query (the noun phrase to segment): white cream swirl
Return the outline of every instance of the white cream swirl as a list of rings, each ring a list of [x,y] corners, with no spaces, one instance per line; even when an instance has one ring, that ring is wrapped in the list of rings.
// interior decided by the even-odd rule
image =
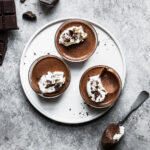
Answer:
[[[104,87],[103,86],[101,82],[100,76],[98,75],[94,76],[89,77],[87,84],[87,91],[88,95],[91,99],[93,101],[97,103],[100,102],[104,101],[105,98],[108,93]]]
[[[124,126],[119,126],[119,133],[114,135],[113,138],[113,140],[119,141],[124,134],[125,130]]]
[[[40,89],[41,92],[44,93],[52,93],[57,91],[60,90],[64,83],[65,83],[66,79],[64,76],[64,72],[57,71],[53,72],[48,71],[47,74],[42,75],[38,83],[38,85]]]
[[[78,26],[74,26],[70,27],[63,31],[61,35],[60,36],[59,40],[59,44],[61,44],[67,47],[68,46],[75,44],[79,44],[79,43],[84,41],[87,37],[87,33],[85,33],[82,26],[76,27]]]

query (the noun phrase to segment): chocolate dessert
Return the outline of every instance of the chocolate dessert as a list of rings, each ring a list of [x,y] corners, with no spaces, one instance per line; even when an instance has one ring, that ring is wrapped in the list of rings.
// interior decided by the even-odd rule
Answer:
[[[87,22],[82,20],[78,20],[72,19],[65,22],[65,23],[60,26],[56,34],[55,40],[55,44],[57,49],[61,56],[70,61],[77,62],[83,61],[90,57],[94,52],[97,46],[97,35],[95,29]],[[72,41],[74,41],[70,44],[66,45],[65,44],[63,45],[61,41],[60,43],[60,39],[63,33],[68,30],[69,33],[65,33],[72,38],[64,38],[64,42],[68,43]],[[76,30],[80,30],[79,34],[76,34],[79,32]]]
[[[36,60],[32,65],[29,72],[29,78],[31,86],[34,90],[36,92],[40,95],[44,96],[45,97],[54,97],[58,96],[64,92],[67,88],[69,86],[70,80],[70,72],[68,67],[59,57],[55,56],[43,56]]]
[[[99,65],[88,69],[82,76],[80,80],[80,91],[81,95],[87,104],[96,108],[102,108],[111,106],[116,101],[120,94],[122,89],[121,82],[119,75],[111,68],[105,66],[101,66]],[[100,80],[95,80],[95,79],[99,79]]]
[[[124,127],[119,125],[120,124],[110,124],[106,129],[103,134],[101,139],[101,143],[104,148],[109,148],[113,147],[118,143],[120,139],[124,134]]]

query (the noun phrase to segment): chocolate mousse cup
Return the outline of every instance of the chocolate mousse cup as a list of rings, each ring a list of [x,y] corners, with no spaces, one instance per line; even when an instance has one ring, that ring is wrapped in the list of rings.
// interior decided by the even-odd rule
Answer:
[[[70,76],[70,71],[67,65],[63,60],[56,56],[48,55],[44,56],[43,56],[35,60],[32,64],[30,68],[28,76],[29,78],[29,82],[32,89],[39,95],[45,98],[54,98],[60,96],[68,87],[70,83],[71,75]],[[51,72],[58,71],[64,72],[64,77],[65,75],[66,80],[65,82],[60,89],[52,93],[42,93],[39,87],[38,83],[42,75],[48,74],[46,73],[49,71]]]
[[[56,33],[55,38],[55,45],[57,50],[62,57],[67,60],[73,62],[81,62],[87,60],[95,51],[97,47],[98,39],[96,31],[92,25],[86,21],[85,20],[77,19],[69,19],[59,27]],[[77,26],[76,27],[82,26],[85,33],[86,31],[87,35],[86,39],[78,44],[74,44],[70,46],[67,46],[67,47],[59,43],[59,40],[60,36],[64,30],[65,31],[68,27],[69,28],[73,26]]]
[[[113,69],[107,66],[98,65],[93,67],[92,67],[85,71],[80,80],[79,89],[80,87],[80,93],[85,102],[89,105],[95,108],[105,108],[113,105],[117,100],[120,95],[122,89],[122,85],[121,80],[117,72]],[[96,102],[92,101],[87,92],[87,84],[89,77],[95,76],[98,75],[100,76],[103,87],[107,90],[108,93],[105,98],[102,102]]]

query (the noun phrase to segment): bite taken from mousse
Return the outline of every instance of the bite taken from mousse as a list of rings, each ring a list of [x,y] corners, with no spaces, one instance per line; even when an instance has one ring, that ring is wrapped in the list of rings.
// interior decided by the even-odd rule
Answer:
[[[82,97],[88,105],[89,105],[96,108],[103,108],[108,107],[114,104],[118,98],[121,92],[122,87],[121,80],[119,76],[115,70],[111,68],[106,66],[99,65],[97,66],[92,67],[85,71],[80,80],[80,92]]]
[[[91,24],[86,21],[78,19],[71,19],[67,21],[59,27],[56,33],[55,40],[55,42],[56,48],[60,55],[65,59],[72,62],[79,62],[83,61],[87,59],[93,54],[96,49],[97,45],[97,34],[94,28]]]
[[[125,130],[124,126],[122,126],[118,124],[110,124],[105,130],[102,136],[101,141],[102,146],[107,149],[108,148],[114,147],[120,140],[124,134]]]
[[[47,98],[51,98],[56,97],[60,95],[66,90],[69,85],[70,81],[70,71],[66,63],[58,57],[56,56],[43,56],[39,58],[31,65],[29,72],[29,81],[31,86],[36,93],[41,96]]]

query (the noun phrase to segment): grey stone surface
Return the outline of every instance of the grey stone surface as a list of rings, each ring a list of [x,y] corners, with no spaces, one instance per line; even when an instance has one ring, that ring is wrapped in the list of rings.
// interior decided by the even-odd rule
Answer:
[[[100,149],[99,144],[100,138],[104,129],[109,123],[116,122],[120,119],[127,113],[138,94],[142,90],[150,90],[150,29],[150,0],[60,0],[56,7],[50,10],[41,7],[38,0],[27,0],[23,4],[16,0],[17,14],[19,30],[9,32],[9,40],[7,53],[2,67],[0,67],[0,150],[50,150],[95,150]],[[56,123],[44,117],[33,108],[24,95],[20,82],[19,75],[19,62],[24,47],[31,35],[41,26],[50,21],[64,17],[75,17],[73,16],[87,18],[96,21],[104,26],[113,33],[123,47],[127,65],[127,76],[124,90],[117,104],[104,116],[92,122],[86,124],[75,126],[69,126]],[[126,134],[117,147],[116,150],[150,150],[150,100],[148,100],[133,114],[125,124],[126,130]],[[31,10],[37,14],[37,22],[32,22],[26,21],[22,19],[22,13],[28,10]]]

